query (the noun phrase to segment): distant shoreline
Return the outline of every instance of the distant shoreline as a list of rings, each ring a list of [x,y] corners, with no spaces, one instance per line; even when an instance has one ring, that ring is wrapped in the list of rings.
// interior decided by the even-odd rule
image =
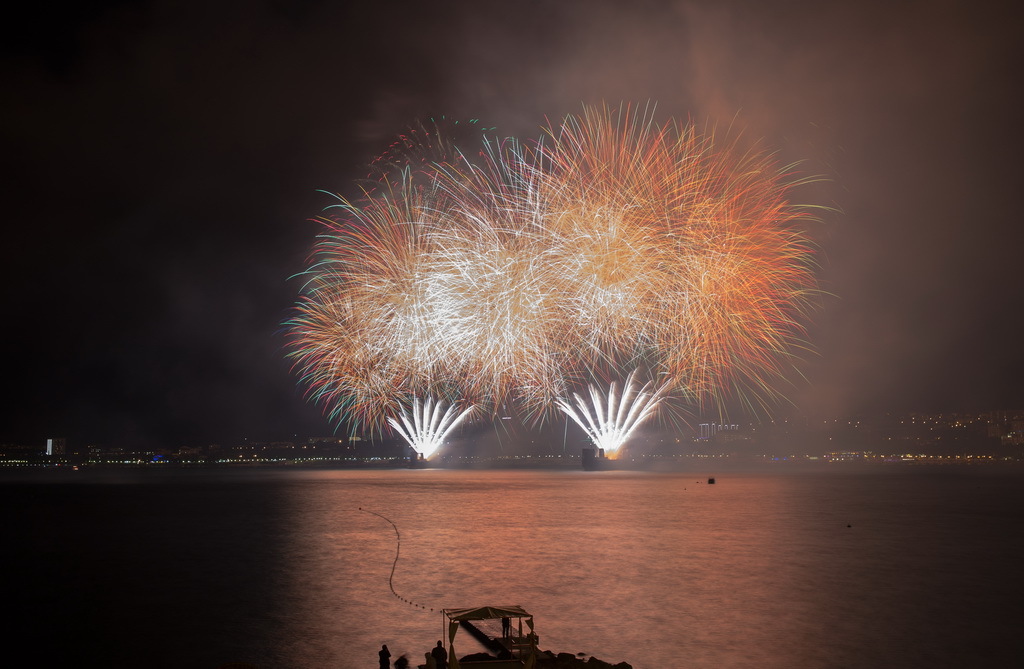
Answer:
[[[617,472],[682,473],[713,477],[720,473],[821,472],[857,472],[976,468],[1024,470],[1024,460],[978,456],[902,458],[880,457],[851,460],[814,458],[738,458],[720,457],[698,458],[648,458],[628,460],[600,460],[594,474]],[[457,461],[418,462],[414,465],[402,460],[334,461],[310,463],[281,461],[255,462],[184,462],[62,463],[0,462],[0,472],[59,472],[73,475],[88,471],[159,471],[163,470],[244,471],[264,470],[287,471],[385,471],[408,470],[493,471],[522,470],[584,472],[580,458],[520,458],[461,459]]]

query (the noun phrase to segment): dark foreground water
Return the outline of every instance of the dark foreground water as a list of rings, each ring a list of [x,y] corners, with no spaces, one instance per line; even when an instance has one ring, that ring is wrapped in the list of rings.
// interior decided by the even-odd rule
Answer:
[[[719,474],[713,486],[695,473],[390,471],[222,471],[36,472],[0,483],[3,606],[4,666],[26,648],[39,667],[211,667],[242,661],[265,667],[374,667],[381,642],[417,663],[442,634],[440,614],[430,608],[519,603],[536,616],[541,648],[630,662],[634,667],[1020,667],[1024,649],[1024,479],[1016,470],[970,468],[786,474]],[[388,585],[397,545],[393,527],[359,507],[390,517],[400,531],[401,549],[391,591]],[[460,632],[459,654],[480,649]]]

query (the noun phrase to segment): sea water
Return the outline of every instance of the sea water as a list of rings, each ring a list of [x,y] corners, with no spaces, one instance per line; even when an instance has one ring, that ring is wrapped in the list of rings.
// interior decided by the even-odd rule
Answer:
[[[719,473],[711,486],[704,473],[400,470],[363,471],[203,470],[40,472],[0,483],[0,519],[3,523],[3,601],[14,622],[6,625],[8,659],[27,651],[38,666],[216,667],[237,661],[263,667],[374,667],[381,644],[416,664],[444,633],[440,608],[517,604],[534,614],[541,648],[630,664],[637,669],[677,667],[1009,667],[1024,659],[1024,475],[1007,465],[977,467],[889,468]],[[459,655],[482,650],[462,631],[455,641]]]

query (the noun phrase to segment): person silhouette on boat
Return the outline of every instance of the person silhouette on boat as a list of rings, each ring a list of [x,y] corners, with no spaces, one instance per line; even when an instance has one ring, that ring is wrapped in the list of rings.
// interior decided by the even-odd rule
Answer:
[[[394,669],[408,669],[409,661],[407,657],[404,654],[394,661]]]
[[[380,669],[389,669],[390,665],[390,660],[391,654],[386,644],[384,644],[378,654],[379,656],[379,665]]]
[[[435,662],[436,669],[447,669],[447,652],[444,647],[442,641],[438,640],[436,645],[431,652],[431,655]]]

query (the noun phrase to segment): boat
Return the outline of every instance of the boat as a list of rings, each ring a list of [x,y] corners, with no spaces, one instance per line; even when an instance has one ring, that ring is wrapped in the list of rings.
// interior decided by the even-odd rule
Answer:
[[[584,471],[600,471],[606,468],[607,461],[603,449],[584,448],[581,452],[581,459]]]
[[[441,609],[445,631],[446,642],[442,641],[446,648],[449,669],[484,667],[488,669],[504,669],[533,668],[537,663],[539,638],[535,632],[533,615],[517,605],[507,606],[487,606],[468,608]],[[464,656],[461,660],[457,654],[456,641],[460,629],[470,634],[494,655],[483,653]],[[427,652],[425,664],[419,665],[419,669],[436,669],[431,655]]]

